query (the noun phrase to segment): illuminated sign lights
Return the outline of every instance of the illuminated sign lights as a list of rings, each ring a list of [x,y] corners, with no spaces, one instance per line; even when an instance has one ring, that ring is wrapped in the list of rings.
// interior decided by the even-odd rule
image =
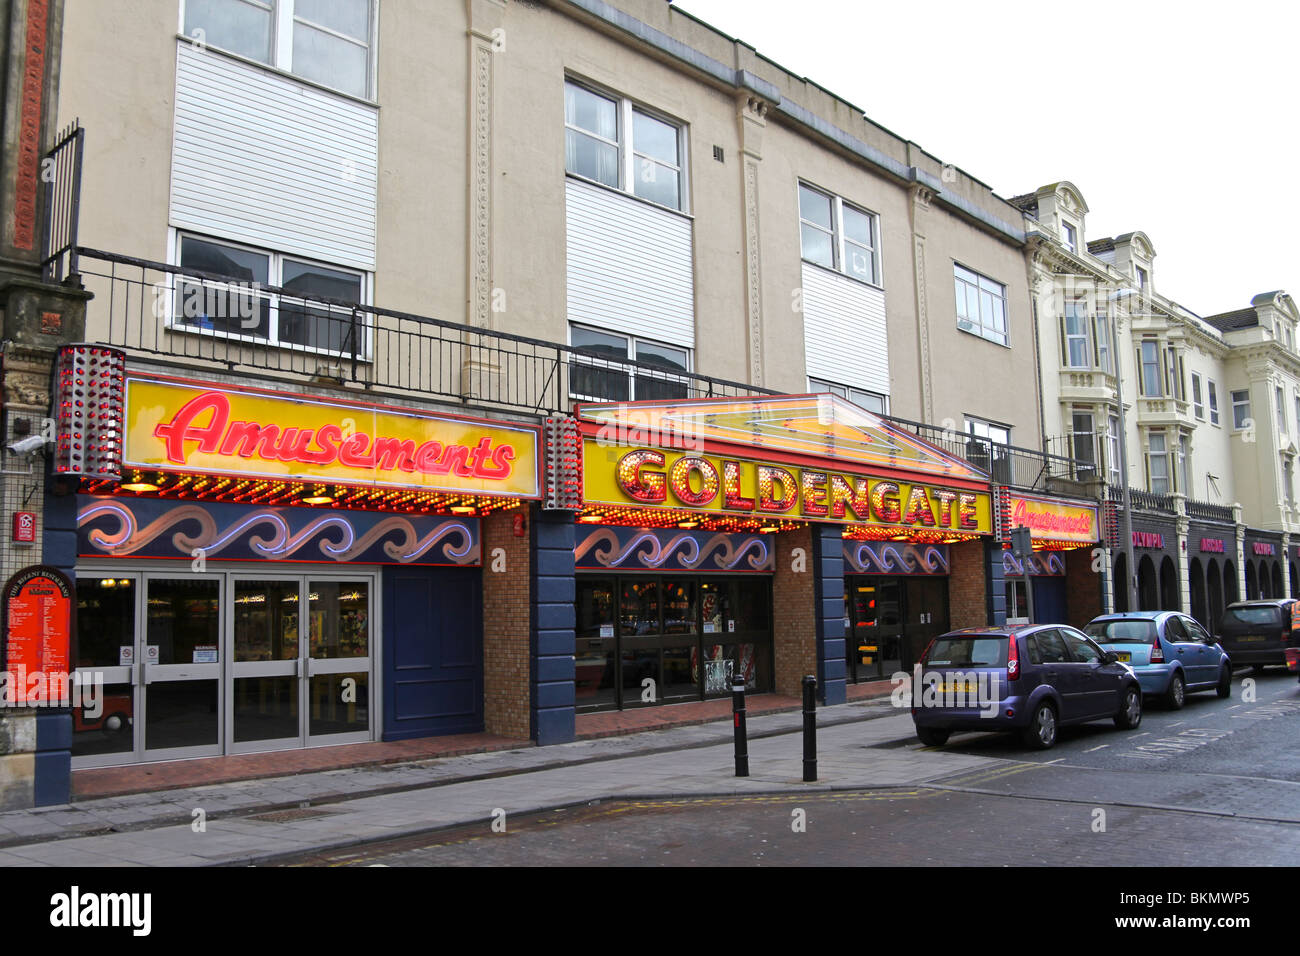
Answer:
[[[588,506],[605,502],[623,505],[699,510],[765,517],[890,526],[911,532],[931,531],[937,534],[989,534],[992,529],[992,507],[990,494],[806,468],[789,468],[741,459],[646,449],[623,450],[610,470],[603,447],[589,439],[584,450],[584,499]]]
[[[429,414],[412,409],[320,400],[309,396],[292,396],[192,381],[130,377],[126,384],[125,464],[138,469],[397,488],[528,498],[541,497],[538,469],[538,430],[530,427]]]
[[[1029,527],[1035,544],[1048,541],[1078,544],[1097,542],[1099,536],[1097,514],[1095,506],[1011,494],[1008,498],[1009,522],[1008,529],[1018,527]]]

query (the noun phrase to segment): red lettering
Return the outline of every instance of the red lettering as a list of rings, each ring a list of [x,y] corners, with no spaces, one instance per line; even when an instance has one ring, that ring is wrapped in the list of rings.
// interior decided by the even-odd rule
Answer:
[[[196,441],[199,452],[210,453],[216,451],[229,418],[230,408],[229,398],[218,392],[206,392],[191,400],[179,409],[170,422],[157,425],[153,435],[165,441],[168,461],[175,464],[184,464],[186,460],[185,441]],[[195,419],[206,411],[211,411],[212,415],[207,425],[195,425]]]
[[[870,510],[867,479],[856,478],[853,485],[839,475],[831,474],[830,479],[830,497],[829,516],[838,519],[844,519],[846,508],[853,513],[854,518],[860,521],[869,520]]]
[[[754,511],[754,499],[743,497],[740,492],[740,482],[741,466],[739,462],[732,460],[724,460],[722,464],[723,468],[723,477],[724,507],[733,510]]]
[[[349,467],[370,468],[374,466],[374,454],[367,455],[363,453],[370,443],[370,436],[365,433],[359,432],[346,438],[342,443],[339,450],[339,459],[342,464]],[[272,428],[276,426],[267,426]]]
[[[907,510],[903,520],[904,524],[918,524],[928,527],[933,527],[936,523],[934,513],[924,487],[920,486],[913,486],[909,495]]]
[[[434,474],[439,473],[437,463],[444,446],[438,441],[429,441],[420,445],[415,454],[414,459],[415,468],[420,472]]]
[[[508,477],[513,470],[510,462],[516,458],[516,452],[512,445],[501,444],[492,452],[490,465],[485,462],[476,467],[475,474],[480,477],[500,479]]]
[[[414,441],[410,439],[402,440],[384,437],[376,438],[374,453],[377,468],[381,470],[391,470],[395,467],[407,472],[413,471],[415,467],[414,459],[416,447]]]

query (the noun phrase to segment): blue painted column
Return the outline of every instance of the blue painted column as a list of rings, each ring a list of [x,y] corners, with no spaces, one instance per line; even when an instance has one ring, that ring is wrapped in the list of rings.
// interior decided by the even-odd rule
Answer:
[[[817,654],[817,676],[821,702],[828,705],[844,703],[846,699],[846,665],[844,557],[841,530],[838,526],[814,524],[811,528],[812,538]]]
[[[1006,604],[1006,580],[1003,562],[1003,549],[997,540],[987,540],[984,545],[987,572],[986,576],[987,584],[986,596],[988,611],[988,619],[991,626],[1005,626],[1008,610]]]
[[[538,510],[532,523],[533,565],[531,594],[532,638],[530,673],[532,686],[531,735],[538,745],[565,743],[575,739],[575,540],[574,516],[571,512]]]
[[[36,807],[70,803],[72,716],[70,709],[56,710],[43,709],[36,711],[36,751],[34,757],[34,800]],[[45,483],[41,563],[61,569],[76,583],[76,497],[67,481],[47,473]]]

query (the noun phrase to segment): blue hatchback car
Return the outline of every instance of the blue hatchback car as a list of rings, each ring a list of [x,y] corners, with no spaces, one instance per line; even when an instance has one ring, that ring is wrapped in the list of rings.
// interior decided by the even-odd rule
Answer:
[[[953,731],[1017,731],[1026,745],[1041,750],[1054,745],[1059,727],[1110,718],[1121,729],[1137,728],[1142,716],[1142,689],[1130,669],[1074,628],[1064,625],[1040,624],[996,628],[973,628],[949,632],[933,640],[923,655],[913,684],[911,711],[918,738],[927,746],[942,746]]]
[[[1132,667],[1146,695],[1160,696],[1171,709],[1181,709],[1188,692],[1216,690],[1220,699],[1230,696],[1232,668],[1229,656],[1208,632],[1195,620],[1178,612],[1160,611],[1139,611],[1098,616],[1085,626],[1085,632],[1104,649],[1115,653],[1121,661]]]

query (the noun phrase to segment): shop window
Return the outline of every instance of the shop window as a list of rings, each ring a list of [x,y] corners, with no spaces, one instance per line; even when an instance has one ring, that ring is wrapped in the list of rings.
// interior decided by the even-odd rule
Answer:
[[[876,215],[847,202],[839,197],[800,182],[799,187],[799,205],[802,259],[823,266],[864,282],[879,285],[878,248],[878,219]]]
[[[573,352],[569,367],[570,393],[573,397],[595,401],[666,400],[689,397],[689,350],[644,339],[570,325],[570,342]],[[649,367],[634,367],[628,364],[629,359]]]
[[[170,321],[171,329],[230,336],[274,345],[368,358],[368,322],[357,317],[354,305],[363,302],[366,275],[289,256],[189,235],[179,236],[178,260],[181,271],[175,284]],[[270,294],[267,286],[282,286],[284,294]],[[224,278],[203,278],[196,273],[205,273]]]
[[[599,92],[570,80],[565,83],[566,172],[626,192],[674,210],[684,210],[684,132],[681,126],[651,113],[626,98]]]
[[[374,4],[369,0],[184,0],[184,33],[190,40],[289,72],[308,80],[359,97],[370,96],[373,59]]]

